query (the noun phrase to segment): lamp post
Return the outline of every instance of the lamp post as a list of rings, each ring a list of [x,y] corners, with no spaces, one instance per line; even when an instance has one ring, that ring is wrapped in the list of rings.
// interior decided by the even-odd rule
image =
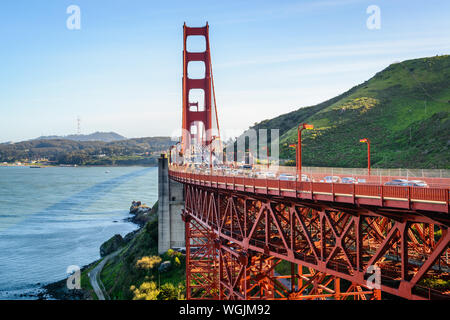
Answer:
[[[295,152],[295,159],[296,167],[296,171],[298,171],[298,162],[297,155],[298,157],[297,148],[297,144],[290,144],[289,147],[294,148]]]
[[[370,151],[370,140],[367,138],[363,138],[365,139],[360,139],[360,142],[363,143],[367,143],[368,149],[368,175],[370,175],[371,168]]]
[[[303,123],[298,126],[298,145],[296,155],[297,153],[297,173],[299,176],[301,182],[302,159],[302,154],[301,135],[302,131],[305,129],[309,130],[314,129],[314,125],[310,124]]]

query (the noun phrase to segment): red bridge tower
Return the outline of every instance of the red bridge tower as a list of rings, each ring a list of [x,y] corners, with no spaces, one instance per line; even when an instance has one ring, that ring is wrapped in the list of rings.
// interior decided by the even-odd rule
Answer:
[[[205,27],[187,27],[185,23],[183,27],[184,33],[183,66],[183,108],[182,127],[183,131],[182,136],[182,152],[189,146],[192,138],[197,137],[197,143],[204,145],[210,144],[212,137],[211,131],[212,127],[212,86],[211,63],[209,41],[209,27],[207,23]],[[201,52],[189,52],[187,49],[187,38],[190,36],[203,36],[206,42],[205,51]],[[189,78],[189,62],[199,61],[204,63],[204,67],[205,73],[204,78],[198,79],[193,79]],[[190,101],[190,92],[194,89],[198,89],[203,90],[204,101]],[[194,135],[191,128],[196,127],[196,132]],[[203,129],[197,124],[203,123]],[[200,104],[204,107],[199,109]]]

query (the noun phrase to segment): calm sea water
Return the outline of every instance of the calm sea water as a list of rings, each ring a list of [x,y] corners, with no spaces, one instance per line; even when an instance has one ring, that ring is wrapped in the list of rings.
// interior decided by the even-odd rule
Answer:
[[[25,299],[19,295],[33,293],[40,289],[40,285],[63,279],[67,276],[67,268],[72,265],[83,266],[99,258],[99,248],[101,244],[115,234],[124,235],[136,229],[136,225],[123,220],[130,216],[128,212],[132,200],[139,200],[151,206],[157,199],[157,168],[127,167],[58,167],[36,169],[25,167],[0,167],[0,299]]]

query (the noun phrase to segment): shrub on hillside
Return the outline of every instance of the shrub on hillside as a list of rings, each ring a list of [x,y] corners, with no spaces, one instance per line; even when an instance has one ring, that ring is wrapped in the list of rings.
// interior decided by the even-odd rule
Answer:
[[[139,288],[134,287],[136,286],[131,286],[130,289],[133,293],[133,300],[157,300],[157,298],[160,292],[155,282],[145,282],[141,284]]]
[[[136,267],[139,269],[149,270],[153,269],[156,265],[160,264],[162,260],[161,257],[157,256],[145,256],[136,262]]]
[[[181,300],[185,297],[181,293],[184,292],[184,288],[181,286],[176,287],[171,283],[166,283],[161,286],[159,294],[157,298],[159,300]]]

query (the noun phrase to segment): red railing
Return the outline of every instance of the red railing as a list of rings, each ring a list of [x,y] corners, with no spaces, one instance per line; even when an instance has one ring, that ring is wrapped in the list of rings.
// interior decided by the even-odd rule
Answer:
[[[337,183],[294,181],[244,177],[245,176],[230,176],[202,174],[193,172],[189,172],[183,167],[177,167],[171,166],[170,171],[170,176],[182,182],[197,184],[225,189],[230,189],[249,192],[249,189],[261,194],[274,194],[282,196],[319,200],[324,201],[348,202],[377,206],[382,206],[413,209],[438,212],[449,213],[449,187],[433,188],[394,186],[386,186],[378,184],[351,184]]]

